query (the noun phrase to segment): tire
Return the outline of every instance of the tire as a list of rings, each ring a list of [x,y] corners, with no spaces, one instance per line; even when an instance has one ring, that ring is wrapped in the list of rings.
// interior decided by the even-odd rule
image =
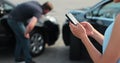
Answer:
[[[70,60],[88,60],[92,62],[92,60],[89,55],[87,50],[86,49],[84,45],[81,41],[81,40],[74,36],[73,35],[71,32],[70,41],[71,41],[70,44],[70,55],[69,56]],[[92,42],[95,47],[101,52],[102,50],[102,48],[100,44],[96,42],[93,38],[89,37],[89,38]]]
[[[73,35],[71,32],[70,37],[70,49],[69,56],[70,60],[80,60],[81,58],[81,49],[80,51],[81,45],[79,44],[81,44],[80,40],[74,36]]]
[[[30,43],[30,52],[33,57],[37,56],[42,54],[45,49],[45,43],[44,38],[41,32],[36,30],[34,30],[31,32]]]
[[[47,31],[43,33],[45,33],[45,39],[46,41],[44,42],[47,42],[48,46],[54,45],[59,36],[60,30],[59,29],[59,25],[48,20],[49,21],[45,21],[44,24],[44,31]]]
[[[69,25],[67,21],[66,19],[66,21],[62,28],[62,34],[63,36],[62,37],[64,42],[66,46],[70,46],[69,53],[69,59],[72,60],[80,60],[81,58],[81,53],[80,48],[81,48],[80,44],[81,44],[80,40],[73,35],[70,30]]]
[[[68,22],[67,21],[64,25],[63,23],[62,32],[62,36],[63,34],[62,38],[66,46],[69,46],[70,44],[70,33],[71,33]]]

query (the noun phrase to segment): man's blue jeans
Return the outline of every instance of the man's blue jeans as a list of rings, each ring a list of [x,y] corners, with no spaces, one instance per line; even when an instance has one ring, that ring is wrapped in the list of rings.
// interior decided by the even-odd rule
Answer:
[[[29,49],[30,43],[29,39],[25,38],[24,33],[26,29],[25,30],[25,26],[23,22],[21,21],[16,21],[8,19],[8,23],[10,27],[13,31],[15,35],[16,41],[15,55],[15,60],[19,58],[20,57],[21,57],[21,51],[24,53],[22,55],[24,55],[25,61],[27,63],[29,63],[32,59],[31,60],[30,49],[29,51],[30,47]]]

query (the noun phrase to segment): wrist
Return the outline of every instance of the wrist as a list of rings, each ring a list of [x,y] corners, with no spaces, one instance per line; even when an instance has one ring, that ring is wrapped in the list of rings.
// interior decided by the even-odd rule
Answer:
[[[82,39],[87,39],[85,38],[89,36],[85,35],[82,35],[78,37],[80,38],[78,39],[84,40]]]
[[[98,31],[94,29],[93,32],[88,36],[94,37],[98,32]]]
[[[89,36],[85,35],[81,37],[81,39],[83,43],[87,41],[85,40],[88,40],[88,37]]]
[[[28,33],[26,32],[23,34],[26,35]]]

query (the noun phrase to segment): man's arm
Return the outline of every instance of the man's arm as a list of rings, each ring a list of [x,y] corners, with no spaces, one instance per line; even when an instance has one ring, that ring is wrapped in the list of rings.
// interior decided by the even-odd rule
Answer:
[[[29,35],[29,34],[34,28],[36,24],[38,19],[37,18],[33,16],[30,20],[30,21],[26,27],[25,36],[26,38],[30,38]]]

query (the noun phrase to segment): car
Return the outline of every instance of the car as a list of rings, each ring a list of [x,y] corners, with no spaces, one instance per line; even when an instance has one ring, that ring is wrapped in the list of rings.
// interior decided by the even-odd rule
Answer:
[[[45,49],[45,47],[46,43],[49,47],[50,46],[54,45],[59,36],[60,31],[59,30],[59,25],[56,18],[52,16],[48,15],[44,15],[43,17],[39,19],[39,20],[35,26],[35,29],[34,27],[33,31],[30,32],[30,52],[32,56],[37,56],[41,54],[42,54]],[[17,4],[16,5],[14,4],[9,0],[0,0],[0,49],[3,48],[11,48],[13,49],[15,45],[15,39],[13,31],[12,31],[7,22],[7,17],[9,16],[7,16],[12,9],[14,9]]]
[[[98,30],[98,31],[104,35],[104,33],[107,27],[114,21],[116,16],[120,11],[120,3],[114,3],[113,0],[100,0],[99,2],[94,5],[93,6],[84,8],[78,9],[69,10],[68,13],[70,13],[74,15],[74,16],[77,20],[77,21],[81,22],[82,21],[86,21],[92,24],[94,28]],[[70,20],[66,18],[64,23],[62,27],[62,35],[63,35],[62,37],[65,44],[65,45],[70,47],[69,54],[70,61],[71,60],[79,60],[83,59],[87,60],[91,60],[89,55],[86,49],[82,43],[80,39],[76,38],[71,32],[69,26],[69,22]],[[89,37],[95,47],[102,53],[102,46],[96,42],[96,40],[91,37]]]

